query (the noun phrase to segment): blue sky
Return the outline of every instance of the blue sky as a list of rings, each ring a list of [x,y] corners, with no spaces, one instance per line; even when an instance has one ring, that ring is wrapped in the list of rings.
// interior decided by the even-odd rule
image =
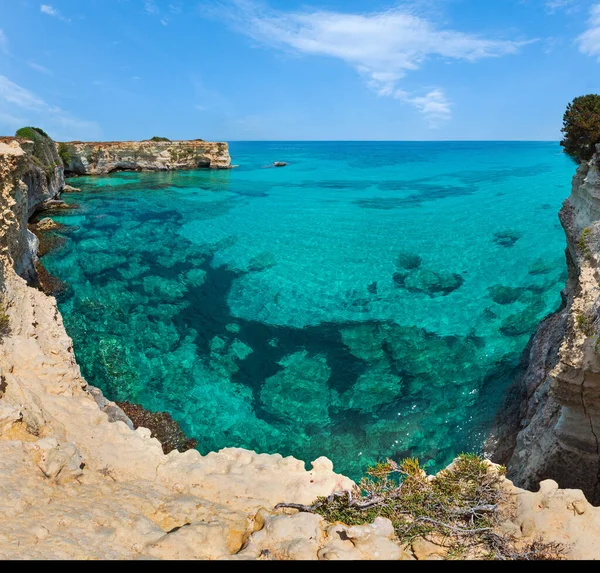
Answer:
[[[373,0],[163,0],[0,0],[0,134],[11,134],[20,126],[32,124],[42,127],[57,140],[110,140],[143,139],[158,135],[176,139],[201,138],[209,140],[512,140],[559,140],[565,105],[578,95],[600,92],[600,2],[596,0],[419,0],[412,2]]]

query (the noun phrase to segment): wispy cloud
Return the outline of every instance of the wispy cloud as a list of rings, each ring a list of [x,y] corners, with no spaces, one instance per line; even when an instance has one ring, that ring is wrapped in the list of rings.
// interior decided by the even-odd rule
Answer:
[[[39,72],[47,75],[52,76],[53,74],[52,70],[49,69],[32,61],[28,61],[27,64],[29,67]]]
[[[144,7],[147,13],[152,14],[157,14],[159,13],[159,9],[156,5],[153,0],[148,0],[147,2],[146,0]]]
[[[55,17],[63,21],[70,22],[71,20],[65,17],[56,9],[52,5],[40,4],[40,11],[45,14],[50,16]]]
[[[575,12],[581,9],[584,3],[588,4],[589,0],[545,0],[545,8],[548,13],[553,14],[559,12],[565,12],[568,14]]]
[[[238,31],[261,43],[302,54],[334,57],[350,65],[363,77],[370,88],[380,95],[394,97],[412,105],[435,124],[450,117],[450,103],[440,87],[431,89],[424,95],[408,93],[400,88],[399,82],[407,74],[422,67],[428,60],[439,59],[470,62],[517,53],[522,46],[532,41],[491,39],[439,26],[404,5],[387,11],[357,14],[318,10],[291,12],[278,11],[248,0],[227,0],[215,8],[204,8],[204,13],[217,18],[224,18]]]
[[[163,26],[167,26],[169,22],[168,18],[161,14],[161,10],[155,2],[155,0],[145,0],[144,8],[148,15],[154,16],[158,18],[160,22]],[[169,11],[173,13],[178,13],[175,5],[170,4],[168,7]]]
[[[586,55],[596,57],[600,60],[600,3],[592,6],[588,22],[588,29],[576,39],[580,52]]]
[[[20,126],[27,124],[38,125],[50,133],[58,140],[83,139],[99,139],[101,135],[101,128],[96,122],[79,119],[57,106],[51,105],[30,91],[16,84],[4,76],[0,74],[0,128],[14,130],[17,120]]]
[[[416,96],[399,89],[394,92],[394,97],[412,105],[424,116],[430,128],[437,128],[445,121],[451,118],[451,110],[452,104],[441,89],[437,88],[428,92],[422,96]]]

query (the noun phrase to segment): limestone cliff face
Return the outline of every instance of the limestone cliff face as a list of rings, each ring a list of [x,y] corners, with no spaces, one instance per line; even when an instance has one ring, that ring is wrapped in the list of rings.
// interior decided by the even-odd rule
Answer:
[[[598,271],[600,262],[600,146],[595,156],[579,166],[573,179],[571,196],[565,200],[559,215],[567,240],[566,252],[569,276],[563,295],[564,307],[542,323],[532,342],[529,357],[529,366],[516,389],[516,398],[520,398],[522,404],[509,423],[499,433],[499,440],[492,447],[495,451],[495,459],[508,464],[509,476],[521,487],[534,488],[541,479],[552,478],[563,487],[580,487],[593,504],[600,505],[600,275]]]
[[[83,175],[105,174],[122,170],[162,171],[180,169],[214,168],[223,169],[229,168],[231,164],[227,143],[219,142],[189,141],[157,142],[149,141],[133,142],[106,142],[94,143],[72,142],[63,145],[70,156],[69,166],[65,166],[67,173]]]
[[[27,222],[29,218],[41,204],[58,196],[64,185],[63,165],[58,155],[55,143],[46,138],[34,148],[34,142],[12,138],[1,138],[0,143],[0,176],[6,192],[6,202],[3,206],[3,215],[5,232],[0,241],[2,253],[7,255],[12,262],[16,273],[29,281],[34,281],[36,276],[35,267],[37,256],[38,240],[27,228]]]

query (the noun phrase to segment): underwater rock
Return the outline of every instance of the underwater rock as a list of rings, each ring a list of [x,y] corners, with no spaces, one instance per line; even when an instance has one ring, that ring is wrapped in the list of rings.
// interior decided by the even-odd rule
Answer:
[[[416,269],[420,267],[422,262],[422,258],[418,255],[407,252],[402,252],[397,256],[396,263],[396,267],[399,269],[412,270]]]
[[[275,257],[272,253],[268,252],[264,252],[256,256],[251,259],[248,266],[248,270],[254,272],[258,272],[266,270],[276,265],[277,261]]]
[[[373,282],[367,286],[367,291],[371,294],[377,294],[377,282]]]
[[[165,455],[174,450],[181,452],[196,448],[198,441],[187,437],[177,422],[166,412],[151,412],[138,405],[125,401],[116,403],[133,423],[135,429],[142,427],[148,428],[152,432],[151,437],[157,438],[161,445]]]
[[[511,304],[516,302],[526,290],[524,287],[512,287],[500,285],[492,285],[488,290],[493,301],[498,304],[503,305]]]
[[[461,287],[464,282],[463,278],[460,274],[452,273],[438,273],[433,271],[418,269],[409,275],[404,282],[404,287],[410,292],[417,292],[426,294],[431,297],[440,296],[445,296]]]
[[[532,275],[537,275],[548,274],[560,266],[551,262],[545,261],[539,257],[535,262],[531,264],[527,272]]]
[[[522,236],[521,232],[514,230],[506,230],[494,233],[494,237],[493,242],[503,247],[509,248],[513,246]]]
[[[539,315],[540,305],[531,305],[522,312],[513,314],[507,317],[503,322],[499,330],[504,336],[515,337],[529,334],[534,331],[539,320]]]
[[[303,350],[284,357],[279,363],[283,367],[281,371],[265,380],[260,393],[260,399],[263,406],[267,411],[280,418],[295,427],[304,427],[308,425],[314,425],[320,428],[326,427],[330,422],[328,405],[332,400],[332,391],[327,384],[331,371],[324,356],[309,356],[307,351]],[[313,400],[315,396],[321,397],[318,401]]]

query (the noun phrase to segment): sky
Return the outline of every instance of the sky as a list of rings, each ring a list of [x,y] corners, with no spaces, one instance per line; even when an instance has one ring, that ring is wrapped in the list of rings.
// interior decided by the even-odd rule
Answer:
[[[44,0],[0,0],[0,135],[10,135],[25,124],[41,127],[57,140],[133,140],[161,136],[172,139],[253,140],[559,140],[565,106],[576,96],[600,92],[600,0],[317,0]]]

